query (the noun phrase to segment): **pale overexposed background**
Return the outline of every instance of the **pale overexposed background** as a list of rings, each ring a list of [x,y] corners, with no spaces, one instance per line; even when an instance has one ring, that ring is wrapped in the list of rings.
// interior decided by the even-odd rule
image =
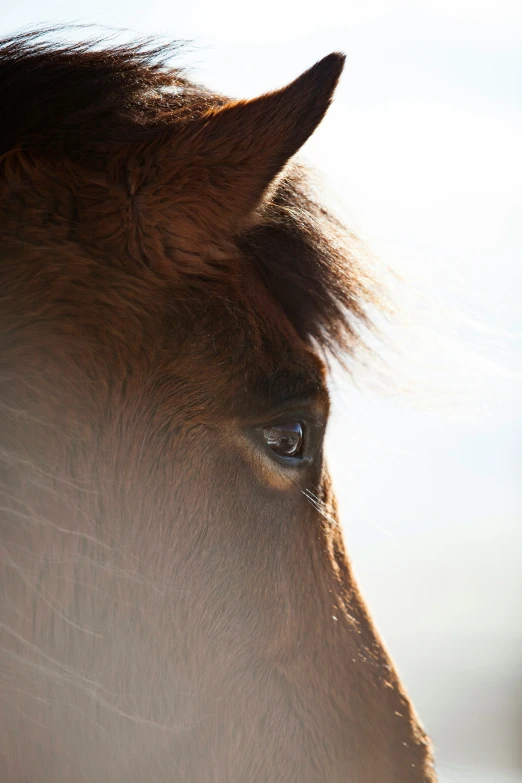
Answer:
[[[349,548],[370,606],[438,749],[438,766],[442,783],[513,783],[522,781],[522,488],[521,480],[522,390],[522,151],[522,4],[516,0],[347,0],[246,2],[198,0],[186,5],[164,0],[71,0],[4,4],[0,33],[47,23],[92,23],[194,41],[182,60],[191,64],[194,78],[234,97],[248,97],[281,86],[332,50],[343,50],[349,58],[333,109],[303,152],[321,171],[345,212],[388,266],[404,278],[395,291],[402,315],[384,328],[389,376],[379,391],[363,372],[354,384],[347,375],[335,374],[332,391],[335,407],[328,442]]]

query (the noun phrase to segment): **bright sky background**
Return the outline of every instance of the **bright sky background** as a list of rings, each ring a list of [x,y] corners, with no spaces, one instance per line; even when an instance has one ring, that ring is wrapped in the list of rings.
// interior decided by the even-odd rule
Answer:
[[[332,50],[343,50],[349,58],[333,109],[303,152],[321,171],[345,212],[389,266],[406,278],[397,296],[404,308],[402,320],[387,327],[388,359],[395,373],[388,394],[356,391],[348,377],[336,377],[333,391],[336,413],[331,423],[329,447],[349,548],[373,612],[439,751],[441,779],[458,783],[522,782],[522,700],[522,484],[521,480],[522,301],[522,3],[518,0],[325,0],[319,3],[270,0],[260,3],[207,0],[189,3],[88,0],[25,0],[2,8],[1,33],[49,22],[93,23],[194,41],[183,60],[192,64],[194,78],[233,96],[248,97],[282,85]]]

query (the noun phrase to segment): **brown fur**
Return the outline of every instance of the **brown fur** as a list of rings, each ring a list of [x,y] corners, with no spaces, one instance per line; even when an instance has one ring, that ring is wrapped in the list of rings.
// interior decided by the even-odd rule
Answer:
[[[421,783],[435,780],[428,743],[359,595],[344,550],[328,476],[319,451],[310,467],[290,469],[273,462],[251,437],[283,408],[323,429],[329,408],[323,353],[354,353],[369,308],[376,302],[374,283],[358,261],[357,243],[313,197],[304,169],[290,159],[321,121],[342,68],[343,57],[331,54],[284,89],[243,103],[208,93],[165,64],[168,50],[137,45],[110,49],[85,44],[56,47],[28,33],[0,45],[0,97],[6,119],[0,130],[0,289],[3,349],[0,356],[1,640],[0,777],[2,781],[97,781],[284,782]]]

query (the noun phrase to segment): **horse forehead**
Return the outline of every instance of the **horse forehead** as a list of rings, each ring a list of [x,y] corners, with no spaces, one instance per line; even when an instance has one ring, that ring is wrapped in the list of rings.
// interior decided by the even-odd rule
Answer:
[[[245,394],[249,403],[254,407],[265,408],[276,407],[280,404],[297,400],[321,401],[327,406],[328,402],[326,365],[313,349],[297,336],[293,331],[283,335],[275,329],[272,335],[267,335],[261,346],[246,348],[242,366],[236,361],[231,365],[233,381],[232,388],[241,389]]]
[[[243,355],[245,376],[251,379],[257,388],[266,392],[267,396],[284,398],[293,396],[310,397],[316,396],[326,384],[327,370],[325,363],[311,344],[300,336],[280,304],[263,289],[260,296],[254,296],[254,305],[244,310],[244,320],[239,319],[237,339],[239,339]],[[234,370],[238,367],[237,357],[234,357]]]

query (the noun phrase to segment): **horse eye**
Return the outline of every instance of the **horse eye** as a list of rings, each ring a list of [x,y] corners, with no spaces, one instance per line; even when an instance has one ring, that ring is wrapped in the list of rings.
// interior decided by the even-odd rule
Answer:
[[[282,457],[286,457],[301,458],[304,441],[303,426],[298,421],[270,426],[264,429],[263,434],[266,443],[273,452]]]

